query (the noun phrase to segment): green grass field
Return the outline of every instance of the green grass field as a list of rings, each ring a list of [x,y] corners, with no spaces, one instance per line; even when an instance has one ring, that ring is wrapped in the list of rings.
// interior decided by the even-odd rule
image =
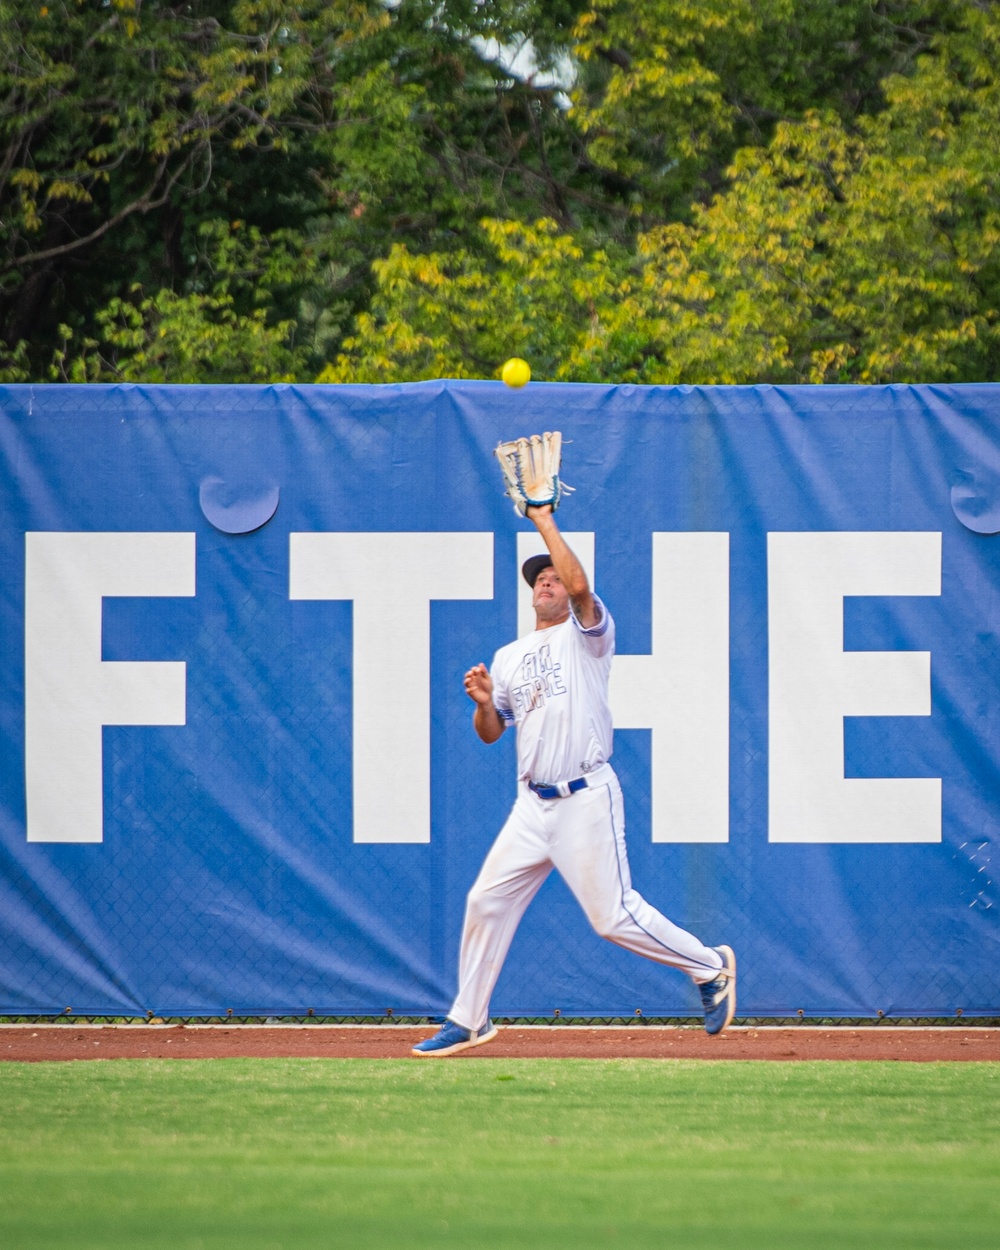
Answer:
[[[129,1061],[0,1065],[0,1244],[4,1247],[153,1247],[260,1250],[266,1247],[604,1247],[854,1248],[995,1247],[1000,1239],[1000,1064],[805,1063],[482,1059],[450,1062],[301,1060]]]

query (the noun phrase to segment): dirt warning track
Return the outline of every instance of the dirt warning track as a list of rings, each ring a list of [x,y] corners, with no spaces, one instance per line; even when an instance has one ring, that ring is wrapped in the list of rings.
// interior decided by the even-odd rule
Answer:
[[[456,1057],[466,1062],[484,1058],[636,1058],[806,1060],[1000,1061],[1000,1029],[880,1027],[863,1028],[763,1027],[733,1028],[721,1037],[712,1038],[695,1028],[639,1027],[503,1026],[496,1041]],[[187,1025],[79,1026],[59,1024],[0,1027],[0,1061],[42,1061],[167,1058],[188,1059],[248,1057],[370,1058],[407,1058],[413,1043],[434,1033],[434,1026],[209,1026]]]

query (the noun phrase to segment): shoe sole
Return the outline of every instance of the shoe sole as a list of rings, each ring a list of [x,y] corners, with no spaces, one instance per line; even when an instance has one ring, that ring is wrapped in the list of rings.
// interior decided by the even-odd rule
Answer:
[[[471,1038],[465,1041],[456,1043],[449,1047],[430,1051],[420,1050],[415,1047],[410,1051],[413,1056],[423,1058],[441,1058],[450,1056],[475,1047],[483,1045],[493,1040],[498,1034],[498,1029],[495,1025],[490,1032],[481,1037]]]
[[[727,1000],[727,1012],[725,1020],[721,1027],[712,1036],[720,1036],[727,1029],[735,1015],[736,1003],[736,960],[734,951],[727,945],[721,945],[715,948],[724,958],[724,967],[732,974],[728,979]]]

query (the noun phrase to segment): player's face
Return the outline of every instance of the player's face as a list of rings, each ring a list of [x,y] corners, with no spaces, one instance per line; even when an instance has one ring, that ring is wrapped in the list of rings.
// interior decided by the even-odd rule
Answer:
[[[553,567],[542,569],[535,582],[532,601],[538,624],[556,624],[567,618],[569,613],[569,595]]]

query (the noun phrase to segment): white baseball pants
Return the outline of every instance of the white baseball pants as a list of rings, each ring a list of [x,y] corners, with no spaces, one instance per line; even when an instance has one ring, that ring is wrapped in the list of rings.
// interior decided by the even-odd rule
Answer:
[[[465,1029],[480,1029],[488,1019],[489,1001],[517,927],[527,907],[554,866],[560,872],[598,935],[659,963],[681,969],[697,983],[711,981],[722,964],[721,956],[667,919],[632,889],[624,835],[624,811],[620,784],[610,764],[591,774],[591,786],[566,798],[542,800],[521,782],[515,805],[491,849],[468,896],[459,963],[459,991],[448,1017]]]

